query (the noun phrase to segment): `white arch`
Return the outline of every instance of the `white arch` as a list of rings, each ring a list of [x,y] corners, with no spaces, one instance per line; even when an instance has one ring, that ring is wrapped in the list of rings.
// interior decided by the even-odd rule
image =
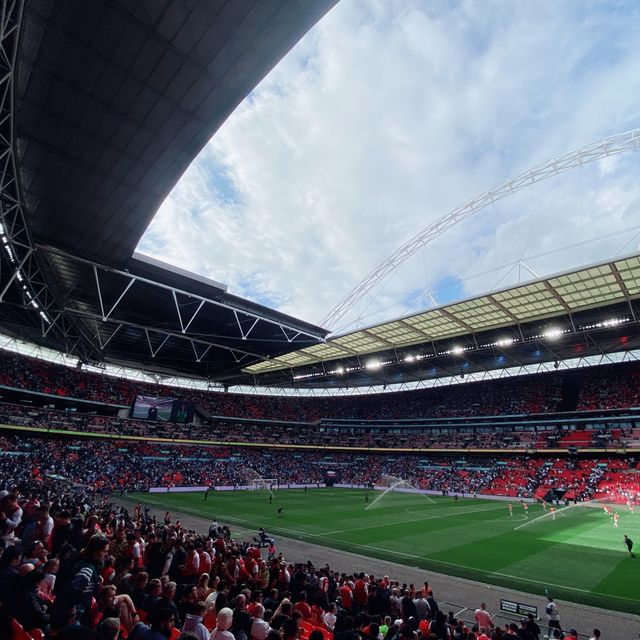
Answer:
[[[341,317],[376,285],[387,279],[410,257],[421,248],[453,226],[466,219],[493,203],[533,184],[575,168],[604,158],[640,148],[640,128],[612,136],[559,157],[542,163],[508,180],[460,205],[432,223],[402,245],[388,258],[373,269],[357,286],[347,293],[327,315],[320,322],[321,326],[332,329]]]

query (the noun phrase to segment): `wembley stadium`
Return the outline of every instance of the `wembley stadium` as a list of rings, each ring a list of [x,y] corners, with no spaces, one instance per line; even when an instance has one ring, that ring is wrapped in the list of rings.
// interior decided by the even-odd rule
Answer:
[[[243,102],[309,31],[334,9],[338,0],[153,0],[3,0],[0,24],[0,239],[0,637],[13,640],[151,638],[234,640],[361,640],[597,638],[630,638],[640,631],[640,583],[633,541],[640,539],[640,257],[629,240],[609,256],[540,275],[530,268],[516,281],[355,326],[340,324],[347,313],[387,282],[409,258],[457,225],[526,188],[640,150],[640,129],[617,133],[532,166],[428,222],[385,259],[358,276],[317,324],[232,291],[220,281],[137,251],[145,231],[193,161]]]

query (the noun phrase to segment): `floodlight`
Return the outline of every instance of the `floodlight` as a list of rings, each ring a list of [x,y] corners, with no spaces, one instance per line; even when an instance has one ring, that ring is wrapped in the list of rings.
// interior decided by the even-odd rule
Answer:
[[[455,345],[457,346],[452,347],[451,352],[454,354],[459,355],[463,353],[465,348],[459,345]]]
[[[370,360],[366,363],[365,368],[368,370],[376,370],[381,368],[382,367],[382,363],[378,360],[373,359],[375,360]]]
[[[516,341],[512,338],[508,337],[500,339],[496,342],[497,347],[498,346],[499,346],[503,347],[508,346],[514,343]]]
[[[405,362],[412,362],[416,359],[414,355],[407,355],[404,359]]]
[[[336,373],[339,375],[340,375],[344,374],[345,370],[344,369],[342,366],[340,366],[336,368],[335,373]]]
[[[560,337],[563,333],[563,330],[559,328],[555,327],[548,329],[543,333],[543,337],[550,339],[556,339]]]

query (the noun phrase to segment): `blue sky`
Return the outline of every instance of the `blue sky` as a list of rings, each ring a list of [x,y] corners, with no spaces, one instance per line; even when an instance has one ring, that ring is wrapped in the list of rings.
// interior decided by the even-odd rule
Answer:
[[[400,245],[457,205],[530,167],[613,134],[640,127],[640,4],[633,2],[506,1],[342,0],[289,54],[231,116],[184,175],[142,238],[137,250],[228,284],[230,291],[317,323],[342,297]],[[354,328],[530,279],[532,272],[543,275],[639,250],[640,211],[639,152],[596,163],[547,181],[492,206],[438,238],[405,263],[400,270],[349,311],[336,329]]]

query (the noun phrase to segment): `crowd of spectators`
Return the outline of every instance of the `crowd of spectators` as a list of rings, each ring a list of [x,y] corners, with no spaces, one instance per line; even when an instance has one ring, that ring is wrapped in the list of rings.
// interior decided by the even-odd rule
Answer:
[[[554,426],[544,423],[526,431],[527,424],[485,425],[478,423],[474,426],[397,425],[322,425],[302,423],[237,421],[217,419],[185,425],[162,421],[141,420],[99,415],[95,413],[81,413],[5,403],[0,405],[0,424],[51,430],[107,435],[115,437],[124,435],[144,439],[191,440],[221,442],[233,444],[250,444],[332,447],[347,447],[373,450],[383,448],[411,449],[526,450],[585,448],[640,448],[640,429],[627,428],[599,429],[579,428],[567,430],[566,425]]]
[[[27,482],[61,478],[78,485],[85,485],[106,495],[112,492],[144,491],[152,487],[195,486],[202,487],[240,487],[250,485],[254,478],[267,478],[277,485],[325,484],[329,477],[345,484],[364,486],[381,483],[385,477],[400,478],[413,488],[455,494],[488,494],[541,499],[552,487],[563,487],[570,499],[588,500],[595,496],[607,495],[611,501],[625,502],[628,497],[640,497],[640,488],[635,457],[622,460],[596,458],[578,461],[565,458],[551,460],[528,456],[467,456],[463,459],[444,455],[424,457],[419,454],[388,455],[372,453],[312,451],[293,452],[279,449],[205,446],[111,440],[61,439],[17,436],[0,437],[0,478],[11,477]]]
[[[367,420],[535,414],[555,411],[563,400],[565,372],[391,394],[325,398],[278,397],[195,391],[138,383],[51,364],[0,351],[0,385],[110,405],[112,411],[81,413],[17,404],[0,404],[0,424],[48,430],[39,437],[29,431],[0,437],[0,613],[0,638],[8,637],[12,617],[27,630],[38,628],[63,640],[70,638],[157,640],[170,635],[171,626],[195,633],[200,640],[341,640],[415,640],[419,637],[479,640],[529,636],[524,629],[471,628],[440,611],[431,590],[355,573],[350,576],[287,561],[281,557],[262,558],[260,549],[233,539],[228,529],[214,528],[209,535],[157,520],[142,508],[130,513],[109,503],[110,494],[180,486],[242,487],[255,478],[268,478],[277,485],[324,484],[329,478],[348,485],[369,486],[401,477],[405,486],[451,494],[483,494],[542,499],[561,485],[565,499],[636,503],[640,498],[640,465],[634,457],[550,459],[529,455],[535,449],[640,446],[640,430],[628,425],[609,430],[587,427],[568,430],[550,424],[535,430],[511,426],[446,428],[372,425],[331,426],[318,423],[321,418]],[[577,410],[636,407],[640,366],[633,363],[583,371],[577,396]],[[115,417],[113,405],[129,405],[137,394],[170,396],[195,402],[214,418],[198,424],[183,425]],[[465,456],[418,452],[423,449],[467,449]],[[52,430],[85,432],[85,438],[59,437]],[[482,449],[511,449],[522,453],[502,456]],[[415,450],[388,454],[376,448]],[[176,444],[181,437],[200,443]]]
[[[580,395],[576,409],[581,411],[588,410],[615,409],[633,407],[640,407],[640,366],[636,361],[603,367],[599,367],[593,373],[586,371],[582,378]]]
[[[439,607],[436,590],[428,582],[418,585],[401,584],[393,578],[333,571],[328,565],[318,568],[297,558],[293,563],[274,550],[265,551],[250,542],[236,539],[228,528],[213,522],[206,532],[186,529],[168,513],[161,520],[139,505],[130,512],[109,502],[103,491],[105,478],[124,472],[135,459],[143,468],[162,452],[150,445],[135,444],[136,451],[125,451],[119,442],[101,456],[95,442],[3,440],[0,461],[0,638],[11,638],[16,624],[37,636],[37,629],[58,640],[115,640],[119,637],[141,640],[172,638],[214,640],[502,640],[517,636],[524,640],[538,640],[542,633],[532,616],[503,626],[495,625],[483,603],[466,622]],[[164,460],[166,470],[183,461],[193,461],[201,468],[203,452],[176,445],[172,457]],[[359,468],[357,458],[350,459],[360,477],[372,466],[377,474],[385,469],[383,459],[365,461]],[[249,464],[230,451],[224,452],[229,468]],[[467,468],[460,477],[474,482],[474,468]],[[408,473],[409,466],[396,463],[395,468]]]
[[[562,371],[393,393],[333,397],[275,396],[248,395],[178,388],[122,379],[67,367],[0,350],[0,384],[14,388],[123,406],[129,406],[137,395],[166,396],[193,401],[208,414],[215,416],[277,420],[288,422],[311,422],[323,419],[398,419],[531,414],[542,414],[557,411],[562,405],[564,380],[574,372]],[[633,362],[583,369],[578,376],[579,387],[574,408],[579,411],[636,407],[640,404],[640,363]]]

